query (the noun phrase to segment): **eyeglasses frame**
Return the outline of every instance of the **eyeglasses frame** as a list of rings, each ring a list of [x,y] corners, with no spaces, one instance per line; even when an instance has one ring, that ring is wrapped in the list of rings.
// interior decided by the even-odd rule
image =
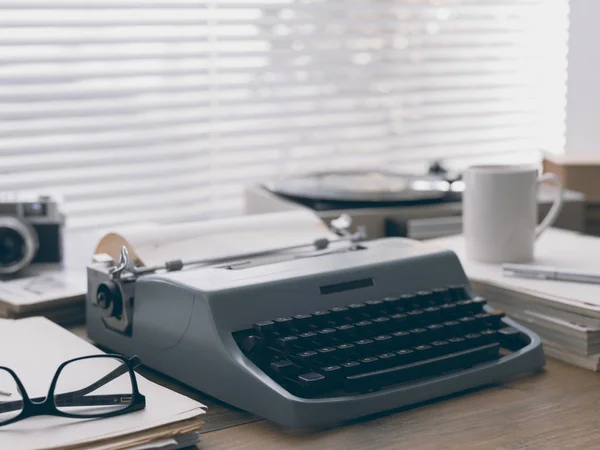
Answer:
[[[140,393],[134,369],[141,364],[141,360],[136,356],[129,358],[122,355],[114,354],[101,354],[79,357],[63,362],[58,368],[51,382],[47,396],[42,401],[38,402],[30,398],[22,382],[16,373],[8,367],[0,366],[0,368],[12,375],[22,396],[23,407],[21,413],[13,418],[0,423],[0,427],[26,419],[33,416],[46,415],[79,419],[108,418],[126,414],[144,409],[146,405],[146,401],[145,396]],[[127,394],[127,397],[131,397],[131,403],[125,408],[116,411],[94,415],[86,415],[66,413],[58,409],[56,405],[55,394],[56,387],[60,374],[67,365],[78,361],[99,358],[109,358],[121,360],[127,368],[127,372],[123,372],[110,379],[111,380],[128,372],[132,383],[132,394]],[[117,372],[113,371],[109,375]],[[120,403],[116,400],[115,404]]]

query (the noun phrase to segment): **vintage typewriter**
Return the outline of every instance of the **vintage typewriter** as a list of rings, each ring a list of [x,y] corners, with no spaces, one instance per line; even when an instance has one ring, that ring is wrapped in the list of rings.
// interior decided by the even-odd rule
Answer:
[[[289,427],[311,427],[327,425],[498,382],[524,372],[533,371],[544,365],[544,356],[538,336],[494,310],[472,290],[456,255],[420,242],[397,238],[363,241],[347,235],[336,242],[325,239],[305,247],[248,256],[230,261],[172,261],[160,267],[138,268],[130,266],[125,248],[117,265],[104,256],[88,268],[87,326],[91,340],[126,355],[139,355],[144,364],[223,401]]]

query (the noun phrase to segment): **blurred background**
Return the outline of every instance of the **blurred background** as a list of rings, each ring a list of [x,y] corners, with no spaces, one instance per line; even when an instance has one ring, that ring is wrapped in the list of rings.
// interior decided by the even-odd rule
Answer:
[[[62,194],[70,228],[85,228],[154,220],[167,222],[239,215],[244,211],[243,187],[271,178],[332,169],[376,167],[405,172],[423,173],[432,161],[442,159],[450,169],[459,171],[470,164],[497,162],[540,162],[543,153],[561,155],[565,147],[569,2],[565,0],[0,0],[0,189]]]

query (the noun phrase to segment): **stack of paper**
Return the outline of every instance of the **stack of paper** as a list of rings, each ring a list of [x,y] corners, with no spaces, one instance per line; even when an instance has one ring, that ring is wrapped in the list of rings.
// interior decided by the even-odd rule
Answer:
[[[7,318],[20,318],[36,316],[43,316],[63,325],[75,324],[84,322],[85,316],[85,296],[87,289],[85,266],[78,271],[68,270],[56,265],[33,265],[17,276],[0,280],[0,317]]]
[[[468,259],[465,254],[463,236],[455,236],[428,241],[432,244],[453,250],[459,257],[467,275],[470,279],[476,291],[487,298],[493,306],[504,311],[510,316],[537,333],[543,341],[545,350],[548,355],[591,370],[600,371],[600,285],[537,279],[529,279],[503,276],[500,265],[478,263]],[[534,264],[552,267],[600,273],[600,238],[582,235],[573,232],[555,229],[550,229],[543,234],[536,244],[536,255]]]
[[[204,405],[153,383],[137,374],[140,393],[146,396],[146,406],[144,410],[107,419],[80,420],[46,416],[33,417],[13,424],[0,427],[0,448],[26,450],[59,449],[113,450],[128,449],[157,449],[172,450],[195,445],[199,439],[199,431],[203,424],[202,417]],[[95,347],[45,318],[29,318],[20,320],[0,319],[0,365],[13,369],[22,381],[30,397],[46,395],[54,374],[61,363],[72,358],[102,353]]]

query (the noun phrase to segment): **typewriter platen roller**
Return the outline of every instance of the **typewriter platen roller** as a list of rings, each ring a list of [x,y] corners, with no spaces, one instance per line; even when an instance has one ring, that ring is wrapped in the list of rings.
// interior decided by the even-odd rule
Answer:
[[[302,427],[326,425],[428,400],[478,386],[499,382],[521,373],[536,370],[545,364],[539,337],[492,308],[472,291],[456,254],[422,243],[396,237],[365,242],[336,243],[319,248],[301,249],[233,261],[220,261],[208,266],[167,267],[141,272],[128,267],[126,257],[117,268],[105,261],[89,266],[87,320],[89,336],[97,343],[126,355],[138,354],[145,364],[211,396],[286,426]]]

